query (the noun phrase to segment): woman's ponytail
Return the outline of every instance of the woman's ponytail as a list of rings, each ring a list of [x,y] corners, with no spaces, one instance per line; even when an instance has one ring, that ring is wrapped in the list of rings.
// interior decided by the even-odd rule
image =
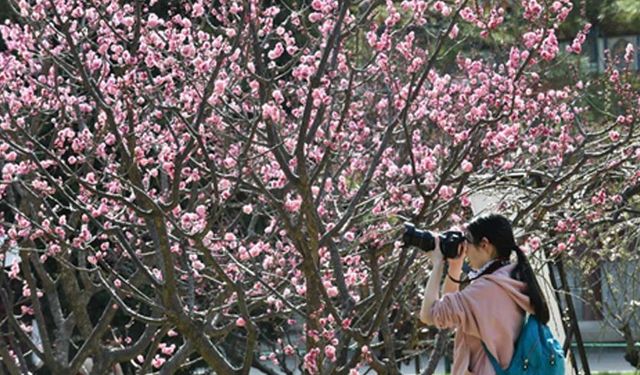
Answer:
[[[524,253],[517,245],[514,249],[517,256],[517,264],[510,276],[523,282],[527,285],[527,289],[526,293],[529,297],[534,310],[534,313],[537,319],[544,324],[548,322],[550,318],[549,310],[544,295],[526,255]]]
[[[467,228],[470,233],[472,239],[476,239],[475,245],[484,237],[495,246],[498,259],[509,259],[514,250],[517,256],[517,264],[511,273],[511,277],[526,283],[526,293],[529,297],[536,316],[538,320],[546,324],[549,320],[549,310],[544,295],[531,266],[526,256],[521,249],[517,246],[510,221],[504,216],[497,214],[490,214],[477,217],[468,224]]]

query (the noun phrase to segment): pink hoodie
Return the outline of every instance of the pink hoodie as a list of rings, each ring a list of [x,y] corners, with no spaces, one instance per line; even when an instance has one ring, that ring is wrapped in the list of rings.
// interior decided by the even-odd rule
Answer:
[[[524,312],[533,313],[533,308],[528,297],[524,293],[527,284],[509,277],[515,265],[511,264],[503,267],[470,283],[467,287],[458,292],[447,294],[432,305],[431,314],[435,326],[439,328],[456,328],[452,375],[495,375],[494,370],[482,347],[482,341],[504,369],[509,365],[514,351],[514,344],[518,337],[524,320]]]

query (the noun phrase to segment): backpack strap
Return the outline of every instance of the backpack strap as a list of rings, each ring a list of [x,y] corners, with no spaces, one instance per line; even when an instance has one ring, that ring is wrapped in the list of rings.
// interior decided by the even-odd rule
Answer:
[[[501,366],[497,360],[488,349],[483,340],[482,345],[484,350],[492,365],[497,375],[507,375],[506,371]],[[518,336],[521,334],[529,319],[531,315],[526,312],[525,311],[523,323]],[[516,349],[514,348],[514,354]]]
[[[486,346],[484,342],[482,342],[482,344],[483,348],[493,367],[496,373],[496,375],[506,375],[506,373],[496,359],[491,353]]]

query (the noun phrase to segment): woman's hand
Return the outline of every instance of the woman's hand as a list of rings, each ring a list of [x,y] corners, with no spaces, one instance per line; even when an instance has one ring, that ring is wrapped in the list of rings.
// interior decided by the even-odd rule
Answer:
[[[445,279],[442,292],[444,294],[454,293],[459,291],[459,283],[453,280],[461,280],[462,267],[463,263],[466,253],[466,242],[462,242],[458,247],[458,253],[457,257],[452,259],[450,258],[447,259],[448,265],[448,269],[447,271],[448,275]]]
[[[420,319],[424,324],[432,325],[433,323],[430,310],[435,301],[437,301],[440,297],[439,289],[443,271],[444,269],[444,257],[441,251],[439,238],[437,233],[431,232],[435,239],[435,245],[434,250],[428,253],[428,257],[431,259],[433,267],[426,286],[420,312]]]
[[[464,241],[458,245],[458,254],[456,258],[447,258],[449,269],[457,270],[461,270],[466,254],[466,241]]]
[[[435,246],[433,251],[428,252],[428,255],[434,265],[443,263],[444,259],[440,246],[440,239],[438,233],[431,232],[434,238],[435,242]]]

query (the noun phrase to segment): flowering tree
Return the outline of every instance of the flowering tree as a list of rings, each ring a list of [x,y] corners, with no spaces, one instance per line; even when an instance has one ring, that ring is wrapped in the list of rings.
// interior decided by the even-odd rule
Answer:
[[[0,145],[3,251],[17,253],[2,275],[4,365],[15,374],[41,364],[54,373],[75,373],[90,361],[97,374],[116,367],[129,371],[172,373],[183,366],[205,364],[221,374],[246,373],[253,367],[269,372],[349,373],[367,365],[379,372],[396,372],[404,349],[430,348],[412,333],[397,332],[402,323],[413,327],[426,267],[415,251],[397,242],[404,220],[441,230],[468,217],[471,194],[509,187],[520,194],[503,208],[515,214],[517,225],[529,230],[528,247],[535,251],[553,223],[575,235],[552,247],[561,252],[581,239],[584,222],[602,216],[605,202],[623,203],[610,188],[637,176],[637,95],[621,73],[610,72],[610,85],[624,101],[593,116],[587,85],[577,82],[554,88],[545,78],[556,62],[559,50],[554,32],[573,8],[568,0],[547,3],[529,0],[505,10],[501,1],[363,1],[261,2],[255,1],[177,2],[162,14],[153,2],[25,0],[11,3],[22,20],[0,27],[7,49],[0,54]],[[498,49],[491,49],[505,21],[522,24]],[[565,212],[586,197],[599,204]],[[585,36],[582,32],[568,50],[578,54]]]
[[[639,173],[637,163],[640,157],[634,126],[638,113],[632,107],[638,104],[638,75],[630,66],[634,59],[635,50],[628,45],[623,55],[615,56],[608,54],[607,58],[611,63],[603,76],[592,81],[592,89],[582,95],[591,104],[589,116],[591,122],[609,124],[600,128],[602,134],[609,130],[608,135],[612,141],[621,142],[623,146],[617,151],[601,147],[601,154],[607,154],[608,166],[598,173],[599,178],[587,178],[580,194],[576,194],[567,206],[567,211],[555,215],[560,220],[547,226],[560,250],[568,250],[568,265],[577,272],[577,283],[585,290],[580,297],[609,325],[620,333],[626,344],[626,359],[634,368],[639,365],[639,353],[635,346],[639,333],[637,280],[639,276],[637,266],[639,261],[638,246],[639,235],[638,230],[638,196],[640,192]],[[614,121],[627,124],[629,128],[624,139],[611,125],[615,113],[626,113],[626,117],[620,116]]]

